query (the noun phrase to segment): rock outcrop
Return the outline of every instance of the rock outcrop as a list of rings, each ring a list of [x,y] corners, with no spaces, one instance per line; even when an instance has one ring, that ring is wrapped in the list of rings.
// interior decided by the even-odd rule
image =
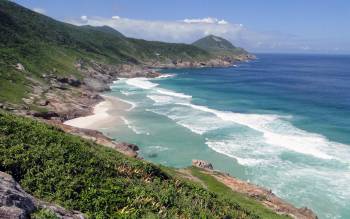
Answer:
[[[36,203],[35,198],[25,192],[15,180],[10,175],[0,171],[0,218],[7,219],[21,219],[28,218],[30,214],[36,210]]]
[[[122,142],[117,142],[112,139],[107,137],[100,132],[95,130],[79,128],[66,125],[58,121],[52,120],[45,121],[45,122],[60,128],[61,129],[65,132],[75,135],[79,136],[88,140],[90,140],[96,143],[113,149],[130,157],[137,157],[138,155],[137,151],[140,150],[138,146],[134,144]]]
[[[25,69],[24,67],[21,63],[17,63],[15,67],[17,70],[21,71],[25,71]]]
[[[213,170],[213,165],[210,163],[206,161],[202,160],[192,160],[192,165],[196,167],[203,168],[201,169]]]
[[[212,176],[225,185],[230,188],[235,192],[243,194],[252,198],[261,203],[278,214],[287,215],[293,218],[298,219],[317,219],[316,214],[312,210],[305,207],[298,208],[276,196],[272,191],[256,185],[250,183],[233,177],[228,174],[217,171],[213,171],[213,165],[207,161],[199,160],[193,160],[192,163],[193,166],[201,168],[204,173]],[[187,175],[189,174],[187,171]]]
[[[0,219],[29,219],[31,214],[40,209],[47,209],[54,213],[58,218],[67,219],[84,219],[85,217],[81,212],[75,211],[69,211],[62,207],[54,204],[47,203],[37,199],[24,191],[18,183],[14,180],[12,176],[6,173],[0,171]]]
[[[311,210],[305,207],[298,208],[276,196],[272,191],[264,188],[233,177],[223,173],[216,172],[212,174],[216,179],[224,184],[236,192],[244,194],[256,200],[261,203],[275,212],[283,215],[287,215],[293,218],[300,219],[317,219],[316,214]]]

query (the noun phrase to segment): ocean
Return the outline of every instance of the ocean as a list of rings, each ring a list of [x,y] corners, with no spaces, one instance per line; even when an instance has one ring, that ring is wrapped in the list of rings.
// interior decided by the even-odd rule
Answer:
[[[299,207],[306,206],[314,210],[320,218],[350,218],[350,56],[340,55],[303,55],[257,54],[257,60],[240,63],[235,66],[223,68],[173,69],[162,70],[163,76],[155,79],[137,78],[117,80],[112,86],[110,94],[128,102],[131,106],[122,116],[123,123],[101,131],[114,138],[139,145],[141,156],[156,163],[174,167],[185,167],[191,165],[192,159],[201,159],[211,162],[215,168],[229,173],[237,177],[271,189],[275,194]]]

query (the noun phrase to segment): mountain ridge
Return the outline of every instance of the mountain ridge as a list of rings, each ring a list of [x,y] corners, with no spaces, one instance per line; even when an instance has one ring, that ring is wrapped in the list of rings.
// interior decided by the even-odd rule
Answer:
[[[237,47],[235,46],[229,41],[221,37],[211,34],[197,40],[190,45],[198,46],[197,47],[207,51],[212,54],[223,59],[230,60],[233,62],[234,60],[238,61],[242,61],[248,59],[254,59],[255,57],[242,48]]]
[[[23,103],[23,98],[27,98],[29,94],[33,92],[34,80],[43,86],[48,85],[43,79],[42,75],[54,75],[58,77],[71,76],[82,79],[90,76],[76,67],[84,63],[85,68],[94,68],[96,63],[108,69],[111,65],[115,69],[124,70],[119,66],[128,65],[135,65],[145,69],[152,68],[202,67],[223,66],[228,66],[241,59],[225,59],[211,52],[196,46],[182,43],[170,43],[129,38],[112,28],[107,26],[96,27],[92,26],[77,26],[55,20],[45,15],[37,13],[8,0],[0,0],[0,85],[4,91],[0,96],[0,101],[5,101],[13,103]],[[115,71],[114,75],[120,74]]]

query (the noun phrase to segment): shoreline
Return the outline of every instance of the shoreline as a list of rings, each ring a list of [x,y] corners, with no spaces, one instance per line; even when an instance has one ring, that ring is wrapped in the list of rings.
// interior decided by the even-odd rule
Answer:
[[[136,107],[127,100],[116,97],[99,94],[103,100],[90,106],[91,110],[91,115],[87,116],[79,117],[60,123],[65,131],[89,139],[89,137],[93,137],[93,141],[104,146],[110,147],[120,152],[138,159],[144,159],[138,156],[138,146],[131,144],[118,142],[108,137],[103,133],[97,130],[103,128],[112,127],[124,123],[122,119],[123,115],[119,114],[123,111],[126,112]],[[233,191],[243,194],[248,197],[253,199],[275,212],[279,214],[292,216],[292,218],[313,219],[317,218],[313,211],[306,207],[298,208],[295,206],[273,194],[272,191],[264,187],[253,184],[230,175],[222,171],[209,169],[198,166],[208,175],[212,176],[217,180],[222,183]],[[66,127],[70,127],[74,129],[73,133]],[[175,169],[181,172],[182,169]],[[190,178],[194,176],[189,176]]]
[[[65,91],[64,94],[68,94],[61,98],[57,95],[52,95],[45,106],[51,107],[49,112],[41,114],[26,113],[26,111],[18,111],[23,114],[30,115],[57,127],[68,133],[75,135],[94,142],[103,146],[111,148],[130,157],[138,159],[144,159],[138,156],[138,146],[113,139],[98,130],[124,123],[120,118],[122,110],[126,111],[130,110],[134,107],[127,100],[122,100],[118,98],[104,95],[100,92],[108,91],[111,83],[121,77],[130,78],[144,77],[149,78],[154,78],[163,74],[149,69],[131,68],[123,67],[124,71],[112,74],[106,79],[101,73],[93,76],[93,83],[89,83],[82,81],[80,85],[76,87],[69,84],[71,91],[78,91],[81,95],[72,95],[73,92]],[[241,188],[235,188],[240,192],[250,198],[254,199],[267,207],[273,211],[280,214],[286,214],[291,215],[297,218],[292,212],[302,212],[307,214],[306,218],[315,218],[313,212],[304,212],[305,208],[298,208],[291,204],[286,208],[282,205],[269,205],[269,200],[262,200],[260,196],[256,196],[241,190]],[[220,180],[224,185],[233,189],[229,182],[236,182],[246,184],[247,182],[227,175],[223,172],[220,172],[228,177]],[[270,191],[263,187],[247,183],[247,190],[259,188],[265,191]],[[50,76],[49,79],[56,83],[57,79]],[[119,108],[119,115],[114,108],[124,106],[124,108]],[[195,66],[183,66],[181,67],[195,68]],[[60,86],[66,85],[63,81]],[[206,66],[210,68],[218,66]],[[283,200],[283,203],[289,203]],[[230,67],[228,66],[219,66],[222,67]]]
[[[118,99],[120,98],[104,95],[99,95],[104,99],[92,107],[92,114],[87,116],[79,117],[65,121],[62,124],[72,126],[77,128],[97,130],[99,129],[113,127],[118,124],[122,123],[120,112],[124,111],[128,111],[133,106],[129,103],[125,101]]]

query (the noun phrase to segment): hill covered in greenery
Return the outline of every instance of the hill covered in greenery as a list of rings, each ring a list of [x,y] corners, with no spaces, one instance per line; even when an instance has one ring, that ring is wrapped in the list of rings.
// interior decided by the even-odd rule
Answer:
[[[208,51],[208,52],[217,56],[228,57],[233,59],[238,58],[243,55],[244,56],[249,55],[249,53],[243,49],[238,47],[235,47],[232,43],[225,39],[224,38],[213,35],[209,35],[205,37],[198,40],[193,43],[192,44],[204,50]]]
[[[203,61],[210,59],[213,56],[206,51],[191,45],[170,43],[156,42],[127,38],[117,31],[109,27],[76,26],[58,21],[44,15],[37,13],[8,0],[0,0],[0,84],[1,90],[0,97],[0,101],[21,102],[21,100],[30,90],[29,86],[31,82],[28,78],[41,81],[41,74],[70,75],[74,75],[79,78],[85,77],[76,67],[76,63],[82,60],[88,62],[92,60],[102,64],[119,65],[124,63],[138,65],[155,62],[164,63],[170,63],[174,60]],[[23,66],[25,71],[21,71],[15,66],[19,63]]]
[[[272,212],[256,202],[237,194],[231,193],[229,189],[212,178],[208,178],[208,188],[214,187],[213,191],[206,190],[200,185],[177,176],[176,170],[155,165],[145,161],[127,157],[113,150],[65,133],[56,128],[31,119],[12,115],[0,111],[0,171],[6,172],[12,175],[17,182],[28,192],[36,197],[46,201],[59,204],[69,209],[79,210],[91,218],[171,218],[175,217],[186,218],[286,218]]]
[[[234,47],[227,41],[218,37],[210,36],[197,41],[192,45],[177,43],[169,43],[129,38],[114,29],[107,26],[98,27],[88,26],[78,26],[58,21],[39,13],[33,11],[7,0],[0,0],[0,85],[1,89],[0,102],[23,103],[23,97],[27,97],[38,83],[46,84],[41,75],[72,76],[85,79],[86,75],[76,67],[83,62],[86,68],[91,67],[91,63],[102,65],[108,65],[119,66],[123,64],[152,67],[193,67],[231,65],[231,61],[247,59],[247,52],[239,48]],[[214,39],[220,39],[222,44],[218,45]]]

